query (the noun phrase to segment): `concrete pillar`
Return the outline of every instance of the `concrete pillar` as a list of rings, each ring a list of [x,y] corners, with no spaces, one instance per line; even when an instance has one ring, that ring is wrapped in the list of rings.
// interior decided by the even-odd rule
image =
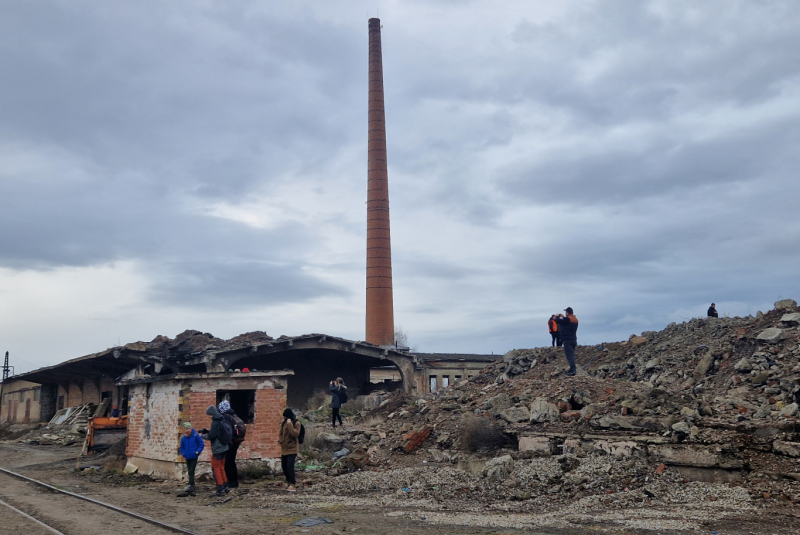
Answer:
[[[380,19],[372,18],[368,20],[369,32],[369,86],[368,109],[368,186],[367,209],[367,262],[366,285],[366,331],[365,340],[372,344],[386,346],[394,344],[394,329],[390,229],[385,120]]]

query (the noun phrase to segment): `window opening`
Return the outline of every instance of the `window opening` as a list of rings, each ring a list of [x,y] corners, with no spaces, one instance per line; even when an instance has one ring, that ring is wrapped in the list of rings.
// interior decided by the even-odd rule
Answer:
[[[442,388],[444,388],[448,387],[450,383],[450,379],[449,375],[443,375],[442,378]]]
[[[429,375],[429,391],[434,393],[437,389],[437,378],[435,375],[431,375],[430,377]]]
[[[216,393],[217,407],[221,401],[225,400],[229,401],[232,409],[236,414],[240,418],[247,424],[253,423],[255,412],[255,402],[256,390],[218,390]]]

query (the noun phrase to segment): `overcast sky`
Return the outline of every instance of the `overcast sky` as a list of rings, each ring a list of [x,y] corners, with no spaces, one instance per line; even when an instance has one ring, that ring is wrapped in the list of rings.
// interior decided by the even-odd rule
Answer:
[[[800,298],[797,273],[800,269],[800,2],[786,1],[404,1],[50,1],[4,0],[0,20],[0,346],[19,373],[130,342],[197,329],[224,338],[259,329],[273,336],[318,332],[358,340],[364,338],[368,17],[381,17],[386,107],[396,321],[419,351],[489,353],[550,344],[545,320],[570,305],[580,319],[579,344],[610,342],[702,315],[713,300],[721,314],[745,316],[770,309],[778,298]]]

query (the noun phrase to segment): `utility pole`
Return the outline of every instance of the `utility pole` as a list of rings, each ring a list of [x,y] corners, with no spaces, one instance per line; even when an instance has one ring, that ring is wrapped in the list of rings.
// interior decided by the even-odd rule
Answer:
[[[5,353],[5,357],[3,369],[3,383],[8,378],[9,374],[9,353],[7,350]]]

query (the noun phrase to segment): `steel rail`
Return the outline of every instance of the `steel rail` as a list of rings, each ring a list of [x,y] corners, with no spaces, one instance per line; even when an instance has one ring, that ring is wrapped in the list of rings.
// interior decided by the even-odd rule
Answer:
[[[61,532],[33,517],[22,511],[2,500],[0,500],[0,504],[9,508],[26,518],[32,521],[53,533],[57,535],[66,535]]]
[[[84,500],[89,502],[138,519],[174,532],[190,535],[200,535],[196,533],[173,525],[160,522],[156,520],[125,509],[64,490],[58,488],[48,484],[11,471],[4,468],[0,467],[0,472],[49,489],[78,499]]]

